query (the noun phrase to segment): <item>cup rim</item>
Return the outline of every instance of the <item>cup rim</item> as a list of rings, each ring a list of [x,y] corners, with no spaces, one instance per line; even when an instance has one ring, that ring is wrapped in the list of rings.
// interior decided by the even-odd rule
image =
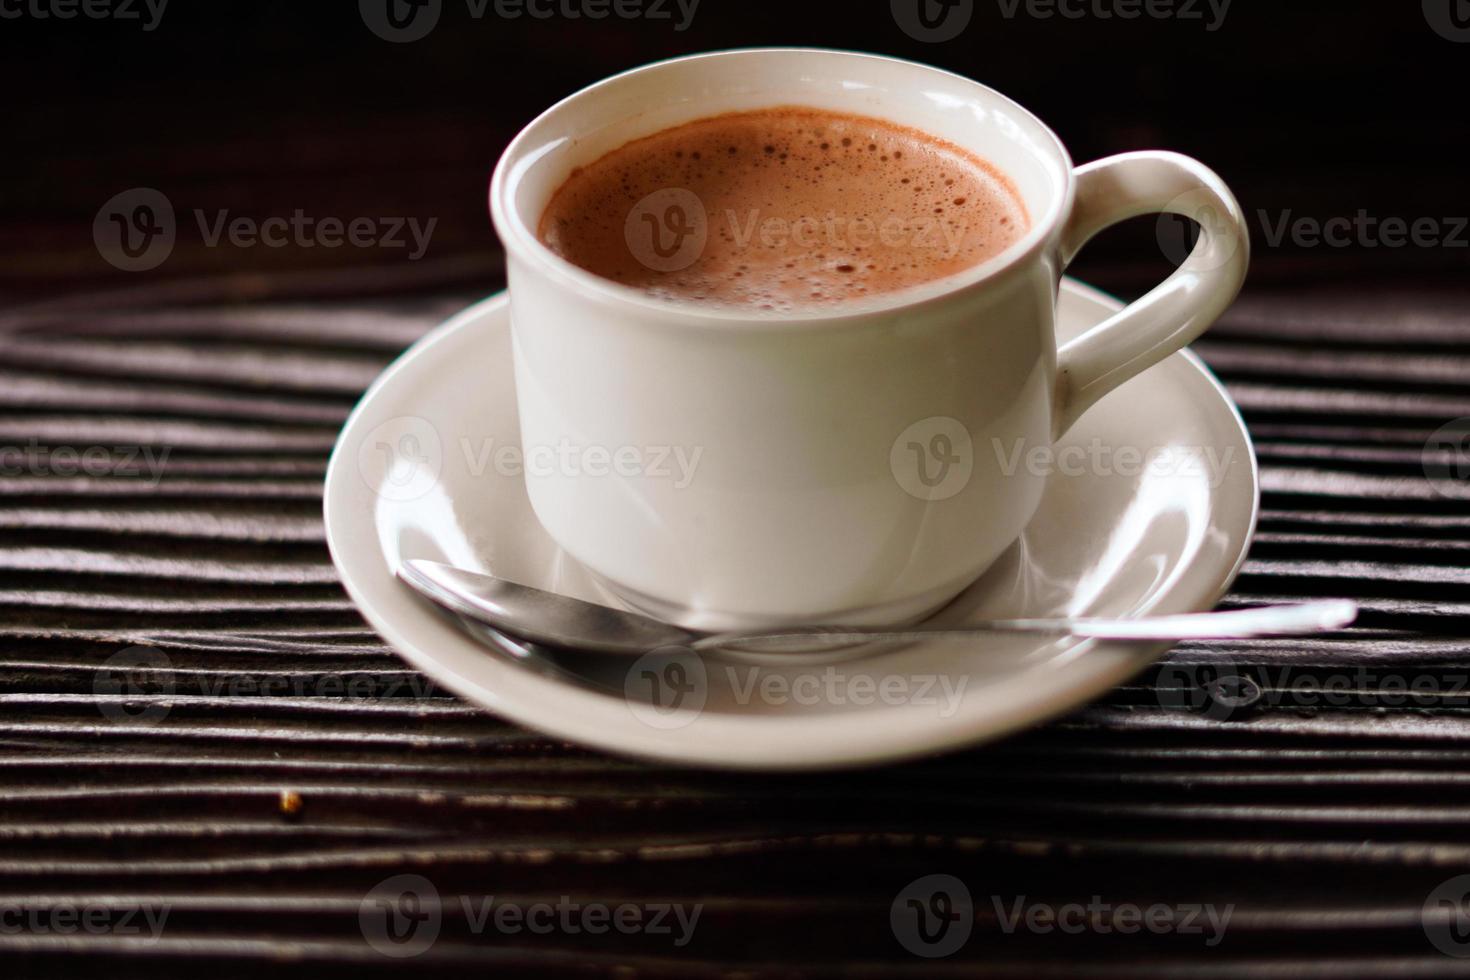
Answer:
[[[616,73],[562,98],[525,125],[509,143],[495,167],[489,187],[489,204],[493,223],[507,254],[530,264],[558,285],[636,310],[643,316],[687,325],[756,327],[767,326],[774,328],[851,322],[920,307],[990,284],[1034,259],[1048,244],[1071,209],[1075,193],[1074,163],[1058,135],[1032,112],[998,91],[967,76],[908,59],[830,48],[773,46],[717,50],[661,60]],[[511,202],[511,170],[538,125],[570,104],[631,77],[682,63],[765,54],[820,55],[894,64],[953,79],[982,91],[1028,120],[1047,138],[1061,165],[1062,186],[1041,216],[1032,219],[1029,232],[1002,252],[982,262],[935,280],[886,293],[862,302],[806,310],[758,313],[739,308],[661,299],[634,288],[605,279],[566,260],[544,245]]]

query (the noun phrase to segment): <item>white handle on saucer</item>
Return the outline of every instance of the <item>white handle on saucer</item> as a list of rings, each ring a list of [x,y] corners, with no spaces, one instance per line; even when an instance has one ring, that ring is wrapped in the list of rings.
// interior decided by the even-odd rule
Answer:
[[[1232,193],[1215,173],[1190,157],[1163,151],[1143,151],[1112,156],[1076,169],[1076,200],[1061,239],[1061,261],[1065,267],[1089,239],[1105,228],[1128,218],[1149,213],[1174,213],[1196,220],[1202,229],[1193,251],[1165,281],[1136,301],[1059,349],[1054,434],[1059,437],[1104,394],[1196,339],[1227,308],[1244,282],[1249,256],[1247,224]]]

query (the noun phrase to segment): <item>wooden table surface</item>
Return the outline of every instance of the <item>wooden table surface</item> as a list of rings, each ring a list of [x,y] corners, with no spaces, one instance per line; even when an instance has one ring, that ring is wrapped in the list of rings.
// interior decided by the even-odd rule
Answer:
[[[1464,965],[1431,944],[1420,910],[1435,887],[1470,869],[1469,482],[1426,479],[1421,450],[1434,430],[1469,411],[1470,322],[1453,294],[1378,285],[1253,290],[1197,348],[1229,384],[1257,439],[1265,489],[1260,533],[1229,604],[1335,594],[1359,599],[1365,615],[1351,631],[1312,639],[1183,645],[1164,663],[1086,709],[1000,744],[882,771],[772,777],[677,771],[610,758],[520,730],[446,695],[409,671],[363,622],[336,582],[318,513],[325,456],[359,392],[406,344],[487,289],[497,257],[469,253],[393,275],[381,268],[180,280],[163,289],[87,294],[11,309],[0,322],[0,444],[8,449],[0,482],[0,928],[7,908],[167,909],[161,934],[0,929],[0,953],[119,969],[305,961],[343,968],[386,961],[365,939],[359,906],[383,880],[409,872],[430,879],[445,905],[439,938],[413,965],[678,976],[988,972],[1216,976],[1249,965],[1264,975],[1379,976],[1454,972]],[[667,935],[485,933],[465,911],[492,894],[500,903],[700,904],[694,939],[678,948]],[[1026,902],[1234,906],[1225,937],[1007,931],[997,909]],[[933,962],[910,955],[889,927],[890,905],[909,882],[936,873],[966,882],[978,921],[962,951]],[[113,449],[111,469],[68,464],[64,447]]]

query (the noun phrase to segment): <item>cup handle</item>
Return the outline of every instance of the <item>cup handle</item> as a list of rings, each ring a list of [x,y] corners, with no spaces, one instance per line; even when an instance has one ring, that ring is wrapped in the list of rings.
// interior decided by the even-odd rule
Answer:
[[[1059,349],[1053,432],[1059,438],[1103,395],[1193,341],[1221,315],[1238,293],[1245,277],[1249,256],[1248,228],[1233,194],[1213,171],[1191,158],[1171,152],[1143,151],[1108,157],[1076,168],[1076,201],[1060,238],[1061,267],[1069,265],[1083,245],[1099,231],[1124,219],[1148,213],[1173,213],[1197,220],[1202,232],[1192,252],[1167,279],[1136,301]]]

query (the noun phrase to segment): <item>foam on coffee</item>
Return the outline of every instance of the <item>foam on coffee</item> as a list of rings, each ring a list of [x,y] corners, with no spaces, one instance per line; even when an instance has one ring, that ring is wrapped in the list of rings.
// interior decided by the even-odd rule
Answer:
[[[556,253],[592,273],[663,298],[782,312],[844,304],[939,279],[977,264],[1003,251],[1026,233],[1029,221],[1020,197],[1004,174],[964,149],[924,133],[882,120],[794,106],[706,117],[629,143],[572,173],[547,206],[538,226],[539,239]]]

